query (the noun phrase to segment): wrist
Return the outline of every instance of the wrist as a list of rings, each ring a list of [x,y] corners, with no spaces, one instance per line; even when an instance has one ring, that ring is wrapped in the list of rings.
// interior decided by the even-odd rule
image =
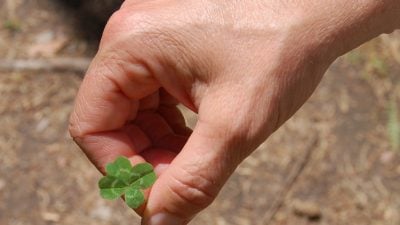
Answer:
[[[308,29],[308,31],[314,38],[313,42],[318,46],[320,53],[325,55],[330,56],[334,59],[357,47],[365,42],[378,36],[383,33],[390,33],[396,29],[400,28],[400,2],[397,0],[384,0],[380,1],[372,0],[359,1],[335,0],[321,1],[311,3],[302,9],[303,20],[302,25]]]
[[[336,40],[339,52],[339,56],[376,37],[384,33],[390,33],[400,27],[400,22],[399,18],[400,10],[400,3],[396,0],[385,0],[381,1],[371,0],[366,1],[349,1],[351,6],[347,13],[347,20],[343,27],[339,28],[339,32],[340,34]]]

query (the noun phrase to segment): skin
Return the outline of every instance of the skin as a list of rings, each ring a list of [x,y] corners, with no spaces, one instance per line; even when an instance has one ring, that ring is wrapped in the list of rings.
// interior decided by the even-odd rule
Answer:
[[[157,225],[186,224],[199,212],[210,204],[239,163],[298,110],[313,92],[330,64],[338,57],[381,33],[388,33],[400,27],[400,2],[396,0],[366,0],[362,1],[332,0],[323,1],[233,0],[212,1],[208,0],[155,0],[151,1],[127,0],[109,21],[104,32],[99,50],[88,71],[77,96],[75,107],[70,120],[70,134],[100,171],[104,173],[104,166],[120,155],[128,156],[133,163],[146,161],[153,164],[159,177],[151,190],[147,192],[147,204],[136,211],[143,217],[142,224]],[[181,103],[198,114],[199,120],[193,131],[187,128],[182,115],[176,106]]]

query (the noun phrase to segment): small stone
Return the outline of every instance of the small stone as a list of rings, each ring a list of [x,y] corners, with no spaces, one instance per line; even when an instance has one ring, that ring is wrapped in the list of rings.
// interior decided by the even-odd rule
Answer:
[[[228,224],[225,220],[225,219],[221,217],[217,217],[216,220],[216,224],[219,225],[227,225]]]
[[[51,222],[58,222],[60,219],[60,215],[56,213],[50,212],[42,212],[41,217],[42,215],[43,220]]]
[[[392,208],[387,208],[384,212],[384,217],[385,221],[396,221],[399,217],[396,209]]]
[[[382,153],[380,159],[381,163],[383,164],[387,164],[391,162],[394,158],[395,157],[395,153],[392,151],[386,151]]]
[[[42,132],[49,127],[50,123],[50,121],[46,118],[41,119],[37,124],[36,127],[36,131],[40,133],[41,132]]]
[[[295,200],[294,202],[293,200],[292,207],[293,211],[296,215],[301,217],[305,217],[311,220],[317,220],[321,218],[322,214],[321,210],[317,203],[311,201]]]
[[[91,211],[90,216],[95,219],[98,219],[104,221],[108,221],[110,220],[112,215],[112,211],[111,208],[103,205],[102,205],[95,208]]]
[[[53,40],[55,36],[54,32],[50,30],[46,31],[45,31],[38,34],[35,38],[35,42],[39,44],[47,43]]]
[[[274,218],[276,220],[274,221],[281,222],[282,222],[286,220],[287,218],[287,214],[283,212],[277,212]]]

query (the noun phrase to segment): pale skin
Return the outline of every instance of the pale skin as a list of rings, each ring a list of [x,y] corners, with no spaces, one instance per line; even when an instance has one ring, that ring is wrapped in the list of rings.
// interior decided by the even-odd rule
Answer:
[[[75,107],[70,120],[70,133],[96,167],[104,173],[104,166],[120,155],[128,156],[134,164],[145,161],[154,165],[159,178],[147,195],[147,203],[137,211],[142,217],[142,224],[151,225],[187,224],[199,212],[210,204],[238,165],[302,106],[315,89],[326,70],[336,58],[365,42],[383,33],[389,33],[400,27],[400,2],[396,0],[365,0],[361,1],[335,0],[320,1],[262,0],[223,0],[219,1],[203,0],[157,0],[151,1],[127,0],[119,11],[112,16],[104,32],[99,50],[88,71],[77,96]],[[193,131],[187,127],[181,113],[176,107],[179,102],[198,114],[199,120]]]

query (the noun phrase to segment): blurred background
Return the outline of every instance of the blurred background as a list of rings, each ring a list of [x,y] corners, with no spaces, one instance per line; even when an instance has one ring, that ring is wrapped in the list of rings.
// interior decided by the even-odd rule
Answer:
[[[400,122],[399,118],[400,94],[400,31],[389,35],[383,35],[340,58],[330,68],[316,92],[301,110],[241,165],[222,191],[217,200],[191,224],[198,225],[211,224],[220,225],[284,225],[288,224],[305,225],[347,225],[400,225]],[[76,93],[90,58],[95,54],[103,25],[109,15],[118,5],[119,0],[0,0],[0,225],[40,225],[47,224],[74,225],[78,224],[95,225],[117,225],[139,224],[139,218],[120,201],[112,202],[101,199],[97,190],[97,181],[100,175],[71,140],[67,131],[67,123]],[[183,109],[189,124],[195,124],[196,116]]]

